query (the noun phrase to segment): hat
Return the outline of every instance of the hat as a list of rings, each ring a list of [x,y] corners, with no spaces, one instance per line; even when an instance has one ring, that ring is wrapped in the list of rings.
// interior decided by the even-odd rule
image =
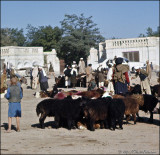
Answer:
[[[76,61],[73,61],[73,63],[76,63]]]
[[[117,64],[115,65],[122,64],[123,60],[123,58],[120,57],[116,58],[115,62]]]
[[[82,60],[83,60],[83,58],[79,58]]]

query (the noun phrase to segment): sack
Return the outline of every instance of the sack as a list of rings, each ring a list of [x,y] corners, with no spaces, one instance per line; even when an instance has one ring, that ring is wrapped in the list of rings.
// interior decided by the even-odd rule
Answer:
[[[119,81],[120,82],[125,83],[126,80],[125,75],[125,71],[126,73],[129,69],[129,67],[125,65],[121,64],[119,65],[117,65],[115,69],[114,78],[115,82]]]

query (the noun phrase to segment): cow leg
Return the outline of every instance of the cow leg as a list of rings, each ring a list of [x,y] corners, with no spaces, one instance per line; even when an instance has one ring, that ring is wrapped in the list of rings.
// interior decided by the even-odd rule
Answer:
[[[73,120],[72,121],[72,129],[76,129],[77,127],[76,126],[78,122]]]
[[[45,118],[46,120],[46,115],[44,113],[40,115],[42,116],[39,118],[40,125],[43,130],[45,128],[44,123]]]
[[[100,129],[103,129],[103,121],[100,121]]]
[[[149,122],[152,123],[153,123],[153,113],[154,112],[150,111],[150,117]]]
[[[59,128],[60,117],[59,116],[55,116],[55,121],[56,129]]]
[[[132,114],[132,116],[134,120],[134,124],[136,124],[136,114]]]
[[[139,113],[138,112],[136,113],[137,117],[137,121],[140,121]]]
[[[123,129],[122,124],[123,126],[123,117],[120,117],[118,120],[119,128],[122,129]]]
[[[105,129],[108,129],[109,128],[108,124],[108,120],[106,120],[105,119],[104,124]]]
[[[68,130],[71,130],[72,121],[73,120],[69,119],[67,121],[68,126]]]
[[[130,119],[130,115],[126,115],[126,124],[128,124],[128,122]]]
[[[115,130],[116,126],[116,120],[117,119],[113,118],[111,120],[111,130]]]
[[[91,131],[95,131],[95,129],[93,125],[94,125],[95,121],[91,119],[90,119],[89,123],[90,125],[90,129]]]

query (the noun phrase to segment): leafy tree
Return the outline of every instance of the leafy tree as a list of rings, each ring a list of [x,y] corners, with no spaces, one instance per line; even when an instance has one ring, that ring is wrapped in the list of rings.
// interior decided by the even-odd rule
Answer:
[[[79,18],[76,14],[71,15],[67,15],[66,13],[64,20],[60,22],[63,34],[63,38],[60,40],[59,44],[59,48],[57,51],[57,53],[59,57],[64,59],[66,63],[71,63],[74,61],[76,61],[78,63],[80,57],[83,57],[86,61],[89,54],[89,51],[91,47],[98,47],[99,42],[104,41],[104,38],[101,36],[98,28],[96,28],[97,23],[96,25],[92,20],[92,16],[85,18],[83,14],[81,14]]]
[[[28,25],[27,28],[28,29],[27,36],[28,40],[27,41],[27,46],[42,46],[44,47],[44,51],[50,51],[54,48],[57,49],[58,44],[59,40],[61,40],[62,35],[62,31],[57,27],[53,28],[49,25],[50,26],[41,26],[38,28],[34,27],[30,25]]]
[[[154,36],[159,37],[160,35],[160,26],[158,26],[157,29],[158,30],[154,32]]]
[[[153,28],[148,27],[147,30],[146,34],[148,35],[146,36],[153,36],[154,34],[153,30],[151,29]]]
[[[1,46],[24,46],[25,44],[26,39],[23,33],[23,29],[18,30],[18,28],[1,28]]]
[[[146,30],[146,32],[147,30],[146,35],[141,33],[139,36],[140,37],[151,37],[152,36],[159,37],[160,31],[160,27],[158,25],[157,31],[153,31],[152,28],[148,27]]]

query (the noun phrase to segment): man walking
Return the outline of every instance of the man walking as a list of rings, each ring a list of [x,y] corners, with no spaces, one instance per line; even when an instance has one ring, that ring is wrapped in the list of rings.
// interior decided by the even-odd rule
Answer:
[[[90,81],[91,81],[92,77],[92,64],[89,64],[86,69],[86,85],[87,89]]]

